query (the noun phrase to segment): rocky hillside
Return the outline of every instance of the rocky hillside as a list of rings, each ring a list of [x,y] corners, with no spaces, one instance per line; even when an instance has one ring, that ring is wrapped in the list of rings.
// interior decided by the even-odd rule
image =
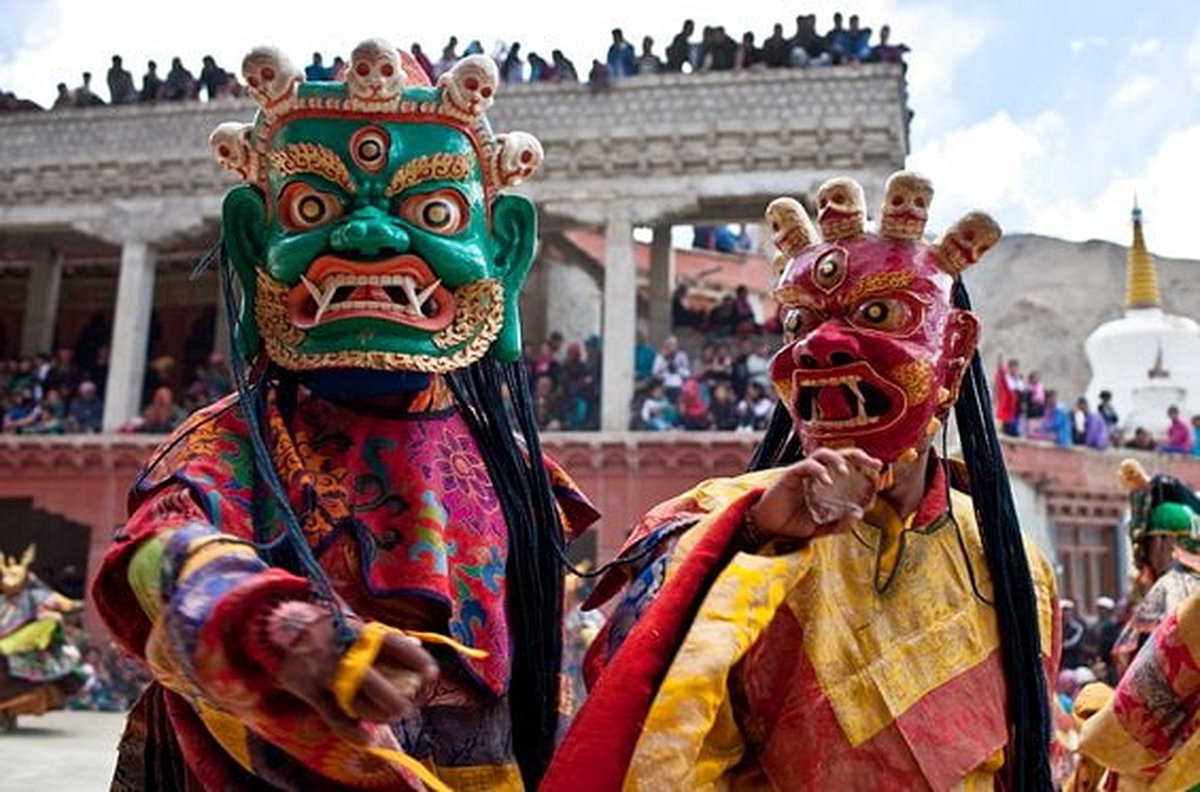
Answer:
[[[1020,359],[1023,372],[1039,371],[1046,386],[1057,388],[1063,396],[1073,399],[1085,390],[1091,373],[1082,348],[1087,335],[1100,323],[1120,316],[1123,310],[1127,247],[1103,241],[1071,242],[1034,235],[1014,235],[1006,238],[966,275],[966,281],[983,326],[982,353],[990,373],[999,355]],[[1200,261],[1156,257],[1165,311],[1200,319]],[[1153,250],[1152,231],[1147,245]]]

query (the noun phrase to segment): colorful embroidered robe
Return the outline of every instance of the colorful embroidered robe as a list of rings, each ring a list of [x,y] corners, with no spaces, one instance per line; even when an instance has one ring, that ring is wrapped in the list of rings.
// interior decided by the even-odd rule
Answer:
[[[117,789],[193,777],[207,788],[372,789],[466,788],[519,789],[522,781],[512,755],[508,695],[510,641],[505,604],[507,536],[503,514],[478,447],[440,379],[402,416],[387,416],[355,411],[303,394],[288,421],[268,397],[269,450],[309,544],[347,610],[362,620],[445,634],[488,655],[477,660],[434,650],[442,672],[433,694],[416,715],[398,724],[371,726],[373,748],[361,749],[335,736],[307,705],[274,689],[270,676],[279,659],[254,626],[276,602],[310,597],[313,588],[300,573],[266,563],[250,542],[269,543],[281,530],[272,499],[253,471],[249,430],[236,399],[231,397],[192,416],[144,468],[130,497],[130,519],[114,539],[95,586],[97,608],[121,643],[147,660],[158,683],[134,713],[120,752]],[[583,527],[596,515],[560,469],[547,462],[566,524]]]

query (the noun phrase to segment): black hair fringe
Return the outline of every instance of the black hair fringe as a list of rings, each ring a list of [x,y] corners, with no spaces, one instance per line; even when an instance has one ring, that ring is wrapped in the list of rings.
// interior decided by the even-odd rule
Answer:
[[[490,354],[476,364],[447,376],[462,413],[481,451],[508,526],[507,605],[514,652],[508,697],[512,727],[513,750],[527,789],[535,789],[547,767],[555,745],[558,717],[558,689],[562,650],[563,573],[557,550],[563,543],[559,513],[545,467],[525,369],[520,363],[499,363]]]
[[[1011,790],[1052,790],[1049,756],[1051,729],[1047,687],[1040,651],[1040,634],[1036,595],[999,439],[996,433],[986,375],[978,351],[973,356],[955,406],[955,414],[971,486],[973,505],[992,582],[1003,666],[1007,683],[1009,724],[1012,732],[1005,769]],[[970,297],[961,279],[956,279],[952,294],[954,307],[971,311]]]

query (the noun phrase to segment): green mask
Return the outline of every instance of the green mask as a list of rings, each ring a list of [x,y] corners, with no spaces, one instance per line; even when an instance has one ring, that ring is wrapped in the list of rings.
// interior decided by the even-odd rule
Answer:
[[[535,209],[528,199],[499,191],[532,175],[543,157],[539,143],[524,132],[494,137],[484,115],[498,83],[494,62],[482,57],[464,59],[432,88],[409,56],[376,39],[355,48],[345,82],[305,83],[282,55],[271,49],[254,50],[243,62],[243,73],[261,109],[253,125],[221,124],[209,140],[218,159],[248,182],[227,194],[223,210],[224,242],[244,292],[240,344],[249,356],[263,350],[278,365],[291,370],[345,368],[442,373],[467,366],[492,349],[501,360],[517,360],[521,350],[517,296],[532,263],[537,233]]]

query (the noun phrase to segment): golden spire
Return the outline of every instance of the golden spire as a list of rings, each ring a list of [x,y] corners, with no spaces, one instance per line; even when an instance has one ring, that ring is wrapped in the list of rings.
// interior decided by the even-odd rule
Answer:
[[[1142,226],[1142,213],[1135,197],[1132,213],[1133,229],[1133,242],[1128,254],[1127,265],[1126,309],[1154,308],[1161,307],[1161,298],[1154,260],[1146,248]]]

